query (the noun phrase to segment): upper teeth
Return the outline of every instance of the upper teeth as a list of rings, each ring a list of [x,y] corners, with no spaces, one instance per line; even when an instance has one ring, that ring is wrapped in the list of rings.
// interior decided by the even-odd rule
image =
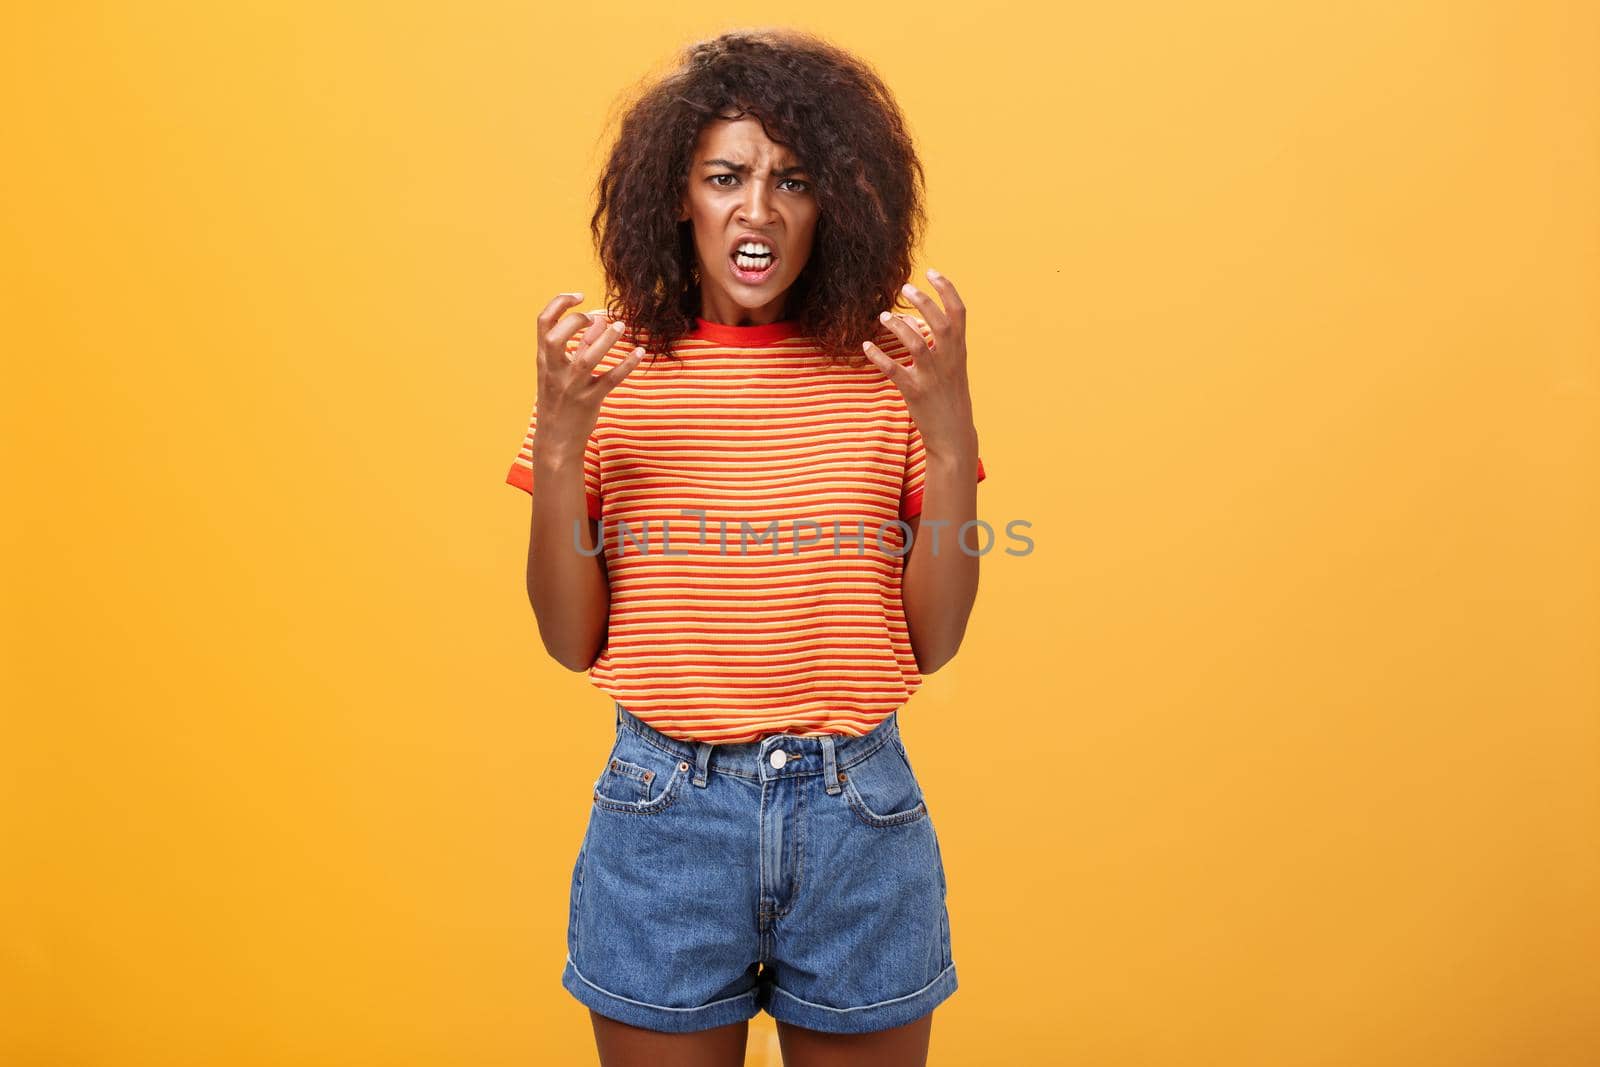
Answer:
[[[744,242],[739,245],[737,251],[744,254],[761,255],[771,255],[771,249],[764,244],[753,242]]]

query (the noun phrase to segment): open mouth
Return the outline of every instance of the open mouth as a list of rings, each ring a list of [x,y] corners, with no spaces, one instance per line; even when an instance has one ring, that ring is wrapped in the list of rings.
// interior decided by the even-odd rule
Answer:
[[[741,242],[729,256],[729,261],[735,277],[747,283],[759,283],[769,277],[777,261],[775,250],[756,241]]]
[[[730,260],[735,277],[744,282],[757,283],[764,281],[772,274],[775,264],[775,260],[770,258],[763,261],[765,265],[752,268],[740,264],[748,264],[752,261],[744,257],[740,257]]]

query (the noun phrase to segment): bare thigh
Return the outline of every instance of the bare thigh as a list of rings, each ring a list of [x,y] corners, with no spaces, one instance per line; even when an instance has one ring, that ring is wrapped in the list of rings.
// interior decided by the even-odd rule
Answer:
[[[748,1021],[687,1033],[669,1033],[636,1027],[599,1014],[590,1009],[601,1067],[741,1067],[745,1061],[748,1032]]]
[[[778,1021],[777,1026],[784,1067],[924,1067],[929,1050],[932,1016],[931,1012],[918,1019],[895,1028],[862,1034],[836,1034],[819,1032]]]

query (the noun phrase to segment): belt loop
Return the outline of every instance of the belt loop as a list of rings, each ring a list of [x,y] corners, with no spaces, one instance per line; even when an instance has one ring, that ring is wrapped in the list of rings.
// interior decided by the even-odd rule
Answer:
[[[692,780],[693,784],[700,787],[706,787],[708,765],[712,747],[711,742],[699,741],[696,745],[696,761],[695,774]]]
[[[841,790],[838,780],[834,740],[834,734],[824,734],[821,739],[821,744],[824,762],[825,791],[830,795],[837,795]]]
[[[614,700],[614,705],[616,724],[619,728],[623,722],[622,706],[619,701]]]

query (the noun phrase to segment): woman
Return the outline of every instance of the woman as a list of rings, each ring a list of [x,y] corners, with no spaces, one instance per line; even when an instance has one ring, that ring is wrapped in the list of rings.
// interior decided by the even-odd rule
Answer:
[[[612,697],[617,739],[595,784],[589,823],[572,875],[564,987],[590,1008],[602,1063],[743,1063],[748,1019],[764,1007],[775,1017],[788,1067],[871,1059],[880,1067],[925,1063],[933,1007],[956,990],[942,860],[927,806],[898,730],[897,708],[958,648],[977,590],[978,550],[956,530],[974,520],[981,469],[966,372],[964,308],[952,283],[928,271],[941,303],[911,285],[902,291],[920,314],[891,315],[923,224],[921,169],[891,94],[862,61],[810,35],[784,30],[730,33],[689,47],[679,68],[649,87],[627,112],[600,183],[592,225],[607,277],[611,311],[574,312],[582,293],[559,294],[540,314],[536,408],[507,480],[533,495],[526,586],[547,651]]]

